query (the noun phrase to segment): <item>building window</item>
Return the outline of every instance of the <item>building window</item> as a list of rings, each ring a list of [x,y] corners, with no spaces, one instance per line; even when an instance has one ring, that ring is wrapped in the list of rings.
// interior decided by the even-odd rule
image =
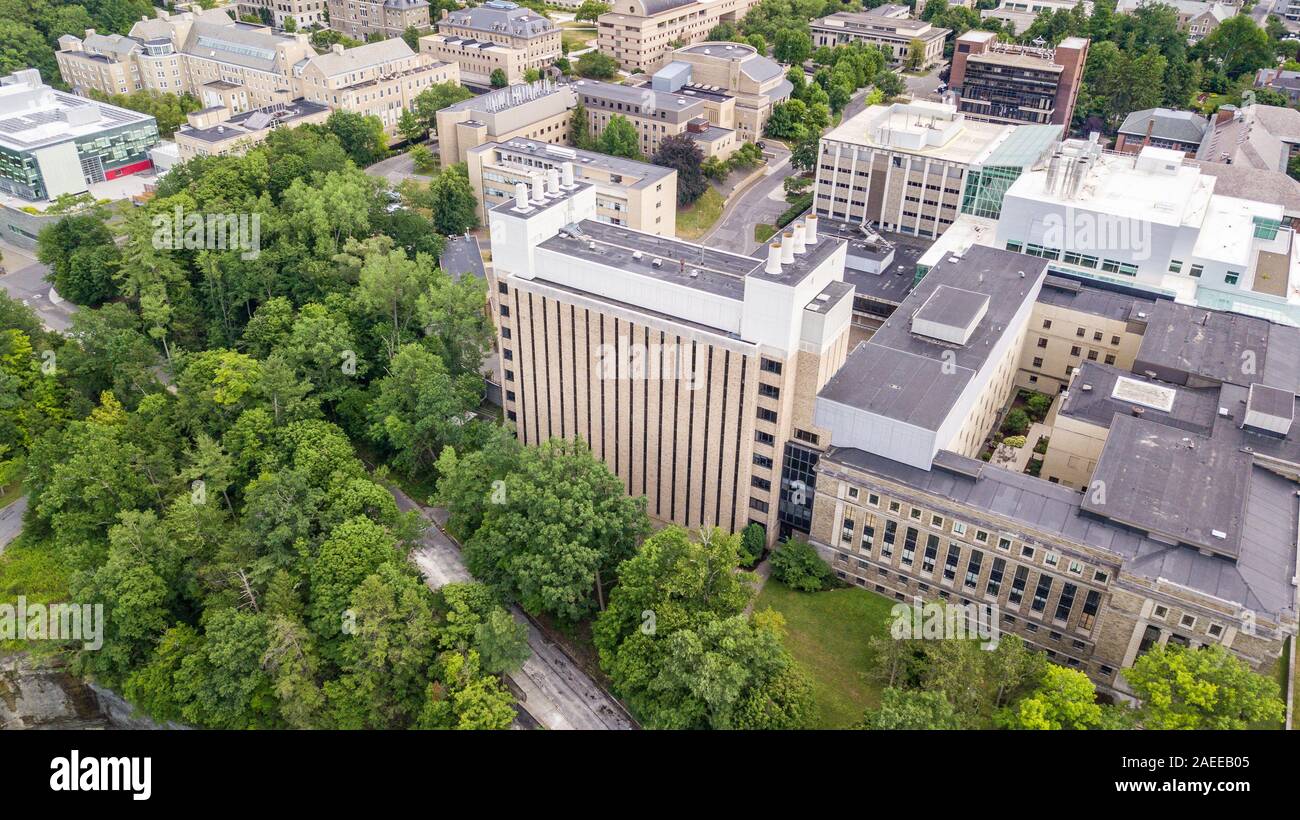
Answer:
[[[765,372],[781,375],[782,369],[782,365],[780,362],[763,357],[760,357],[760,369]]]
[[[927,573],[932,573],[936,564],[937,556],[937,548],[939,544],[939,538],[931,533],[927,538],[926,546],[923,555],[923,563],[922,570]]]
[[[795,438],[799,440],[816,446],[819,442],[819,436],[808,431],[797,428],[794,431]]]
[[[1001,558],[995,557],[992,563],[988,580],[986,587],[986,594],[992,596],[996,597],[1000,590],[1001,583],[1003,579],[1005,566],[1005,560]]]
[[[1044,319],[1042,323],[1043,329],[1050,329],[1052,326],[1052,321],[1049,319]]]
[[[978,551],[972,550],[964,579],[964,586],[971,589],[976,589],[981,568],[983,553]]]
[[[900,560],[904,566],[912,566],[914,559],[914,554],[918,535],[918,531],[914,528],[908,527],[905,533],[905,537]]]
[[[751,476],[751,486],[766,491],[770,491],[771,487],[771,483],[769,480],[756,476]]]
[[[1225,276],[1225,283],[1229,285],[1238,285],[1240,274],[1237,272],[1228,271]]]
[[[960,557],[960,548],[956,543],[950,542],[948,551],[945,562],[945,566],[943,574],[944,579],[950,581],[954,580],[957,567]]]
[[[777,420],[777,413],[769,409],[760,407],[757,411],[757,418],[764,421],[775,423]]]
[[[1077,587],[1069,583],[1064,584],[1062,593],[1058,601],[1054,616],[1057,621],[1067,621],[1072,608]]]
[[[1183,262],[1180,260],[1171,260],[1168,269],[1170,273],[1180,273],[1182,268]]]
[[[1189,276],[1193,278],[1201,278],[1204,269],[1202,264],[1193,264],[1189,271]]]
[[[1053,578],[1043,573],[1038,580],[1031,605],[1031,609],[1036,612],[1040,612],[1044,611],[1048,596],[1050,593]]]
[[[1023,566],[1018,566],[1014,575],[1013,580],[1008,599],[1009,603],[1015,605],[1019,605],[1022,601],[1027,582],[1028,572],[1028,568]]]
[[[776,399],[778,399],[780,394],[780,390],[778,387],[764,383],[760,383],[758,390],[759,394],[765,397]]]
[[[753,463],[758,466],[767,469],[771,469],[773,466],[772,458],[758,454],[753,454]]]
[[[755,438],[758,443],[766,445],[772,445],[775,443],[775,439],[773,435],[762,431],[756,431]]]

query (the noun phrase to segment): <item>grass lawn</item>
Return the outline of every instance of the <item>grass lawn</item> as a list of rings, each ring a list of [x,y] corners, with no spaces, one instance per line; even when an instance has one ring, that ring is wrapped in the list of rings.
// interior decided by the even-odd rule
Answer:
[[[18,480],[6,486],[0,487],[0,510],[17,501],[22,495],[22,481]]]
[[[597,37],[597,29],[589,23],[583,22],[569,21],[560,24],[562,43],[568,46],[570,50],[578,50],[588,47]]]
[[[864,673],[873,663],[872,653],[868,649],[868,639],[883,634],[894,601],[854,586],[817,593],[797,592],[774,580],[769,580],[756,600],[755,609],[771,607],[784,615],[788,632],[785,644],[795,658],[803,664],[813,679],[814,696],[819,714],[815,728],[846,728],[857,722],[865,709],[879,704],[879,690],[866,680]]]
[[[725,201],[720,193],[710,186],[701,197],[690,205],[677,209],[677,237],[689,241],[697,240],[712,227],[722,213]]]
[[[754,240],[757,242],[765,242],[773,236],[776,232],[775,226],[765,223],[759,223],[754,226]]]

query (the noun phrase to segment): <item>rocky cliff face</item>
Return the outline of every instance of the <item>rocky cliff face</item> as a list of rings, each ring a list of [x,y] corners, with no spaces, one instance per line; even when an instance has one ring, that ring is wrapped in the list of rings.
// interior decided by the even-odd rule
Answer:
[[[0,655],[0,730],[23,729],[156,729],[162,727],[142,715],[134,714],[133,707],[114,692],[86,683],[69,673],[63,663],[56,659],[34,659],[25,654]]]

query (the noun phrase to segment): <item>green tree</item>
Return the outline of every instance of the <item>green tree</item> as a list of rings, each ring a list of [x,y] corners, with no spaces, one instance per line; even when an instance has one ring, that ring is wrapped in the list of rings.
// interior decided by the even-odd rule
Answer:
[[[481,380],[467,374],[453,378],[435,355],[416,343],[407,343],[400,348],[389,363],[387,376],[377,381],[377,394],[368,408],[371,423],[370,434],[373,439],[387,445],[393,453],[393,464],[411,476],[433,464],[444,445],[456,442],[469,414],[481,400]]]
[[[498,675],[516,673],[532,654],[528,642],[528,628],[526,624],[518,621],[505,609],[496,606],[476,628],[474,643],[480,655],[482,668],[486,673]]]
[[[1049,665],[1038,688],[1005,712],[999,721],[1008,728],[1041,730],[1086,729],[1097,727],[1102,718],[1102,710],[1096,701],[1095,687],[1084,673],[1056,665]]]
[[[506,72],[500,68],[492,69],[489,79],[490,86],[494,89],[504,88],[509,82]]]
[[[616,114],[610,120],[601,133],[598,142],[598,150],[607,154],[633,159],[642,159],[639,147],[639,139],[635,128],[626,117]]]
[[[504,503],[504,478],[517,468],[521,452],[519,441],[507,428],[492,425],[486,439],[479,448],[461,454],[455,447],[445,447],[434,468],[439,477],[433,502],[449,511],[448,529],[462,542],[473,536],[480,526],[488,503]]]
[[[418,94],[413,102],[413,110],[426,132],[436,132],[436,115],[437,111],[472,97],[474,93],[458,83],[446,82],[433,85]]]
[[[38,236],[37,258],[51,268],[52,283],[60,295],[80,305],[95,306],[118,295],[114,279],[121,264],[121,255],[101,212],[91,212],[66,216],[42,230]]]
[[[810,57],[812,50],[811,36],[805,25],[804,29],[789,28],[783,29],[776,34],[773,53],[773,58],[782,63],[798,65],[803,63]]]
[[[1193,650],[1176,646],[1157,646],[1138,658],[1133,667],[1122,672],[1141,702],[1138,719],[1141,726],[1150,729],[1243,729],[1253,724],[1279,724],[1285,711],[1276,680],[1254,672],[1241,660],[1216,644]]]
[[[599,51],[589,51],[578,57],[575,68],[578,74],[584,78],[605,80],[612,79],[617,76],[618,64],[614,58]]]
[[[915,71],[920,69],[924,65],[925,59],[925,45],[921,40],[913,38],[909,43],[906,57],[904,63],[909,70]]]
[[[580,21],[584,20],[594,22],[602,15],[610,12],[611,7],[608,3],[600,2],[597,0],[584,0],[578,9],[575,15],[575,19]]]
[[[477,203],[465,164],[461,163],[443,170],[430,185],[429,194],[432,205],[434,229],[445,235],[461,234],[477,226]]]
[[[707,189],[708,184],[701,170],[704,157],[698,143],[684,135],[672,135],[662,139],[659,148],[651,160],[654,164],[675,169],[677,173],[677,205],[682,206],[695,202]]]
[[[794,589],[807,592],[821,591],[829,585],[832,573],[829,566],[806,541],[792,538],[780,543],[769,559],[772,572],[772,577]]]
[[[464,553],[471,572],[511,600],[517,600],[529,612],[550,614],[571,622],[604,607],[604,591],[617,564],[631,554],[648,529],[644,498],[629,498],[624,494],[622,482],[580,442],[553,440],[522,452],[518,468],[504,478],[502,503],[485,506],[483,523],[466,544]]]
[[[580,102],[575,107],[571,115],[569,136],[570,142],[574,147],[589,150],[594,148],[595,144],[590,132],[590,125],[585,105]]]
[[[387,153],[387,143],[382,124],[378,117],[338,109],[330,115],[325,124],[326,129],[337,137],[350,158],[360,167],[366,167],[383,158]]]
[[[1230,78],[1236,78],[1244,74],[1253,73],[1260,68],[1273,65],[1275,61],[1272,47],[1264,30],[1260,29],[1249,15],[1239,14],[1224,21],[1200,42],[1200,49],[1216,62]]]
[[[890,687],[882,690],[880,706],[866,711],[861,722],[854,728],[870,730],[954,730],[963,728],[962,723],[952,706],[940,692],[902,689]]]

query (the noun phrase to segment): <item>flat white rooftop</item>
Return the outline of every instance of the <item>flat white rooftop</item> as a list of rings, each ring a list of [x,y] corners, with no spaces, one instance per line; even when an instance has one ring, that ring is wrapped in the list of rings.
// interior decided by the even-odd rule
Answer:
[[[971,165],[986,156],[1013,133],[1014,126],[968,120],[951,105],[919,100],[914,102],[871,106],[832,130],[824,139],[933,157]]]

